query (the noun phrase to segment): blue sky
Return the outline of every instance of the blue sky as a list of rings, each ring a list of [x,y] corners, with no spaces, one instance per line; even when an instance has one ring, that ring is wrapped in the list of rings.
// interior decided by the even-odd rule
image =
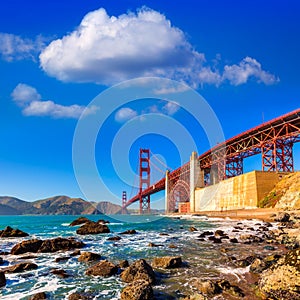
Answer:
[[[75,178],[72,160],[72,143],[75,129],[80,115],[87,106],[86,116],[93,116],[99,107],[88,105],[98,94],[115,84],[137,77],[154,76],[180,81],[193,88],[204,97],[215,113],[221,125],[225,138],[229,138],[241,132],[280,115],[299,108],[300,88],[299,80],[300,54],[300,4],[296,1],[190,1],[135,1],[131,0],[87,1],[27,1],[14,0],[1,2],[0,7],[0,123],[0,195],[15,196],[29,201],[61,194],[86,198]],[[209,147],[206,136],[189,114],[170,102],[161,101],[165,96],[162,89],[157,100],[149,99],[127,103],[111,112],[101,129],[95,147],[95,158],[101,178],[112,192],[93,190],[93,184],[97,185],[87,167],[84,175],[90,183],[91,200],[116,200],[125,188],[130,195],[131,188],[118,177],[118,172],[131,175],[126,169],[116,172],[110,158],[112,141],[120,129],[134,119],[137,129],[144,120],[144,114],[154,113],[178,122],[189,132],[196,142],[199,152],[205,152]],[[172,168],[178,167],[180,163],[179,154],[181,145],[154,132],[133,138],[129,151],[124,151],[122,144],[117,146],[120,155],[135,171],[139,147],[149,148]],[[245,160],[245,170],[261,169],[260,157]],[[300,170],[300,146],[295,144],[295,167]],[[100,109],[112,107],[113,98],[100,105]],[[185,161],[191,148],[187,147],[181,158]],[[160,173],[153,170],[155,179],[160,178]]]

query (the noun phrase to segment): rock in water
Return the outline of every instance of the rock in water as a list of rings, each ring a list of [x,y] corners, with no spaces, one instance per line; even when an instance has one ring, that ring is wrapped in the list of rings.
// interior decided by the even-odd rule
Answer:
[[[199,230],[193,226],[192,225],[189,229],[189,231],[194,232]]]
[[[153,267],[164,268],[177,268],[181,266],[182,265],[182,261],[181,257],[173,257],[165,256],[167,257],[162,257],[154,258],[153,263],[152,261],[152,265]]]
[[[9,226],[7,226],[4,230],[0,230],[0,236],[1,238],[12,237],[24,237],[29,236],[28,234],[18,229],[14,229]]]
[[[93,297],[89,297],[89,296],[78,293],[74,293],[70,295],[69,294],[68,300],[89,300],[93,299]]]
[[[87,222],[91,222],[90,221],[88,218],[84,217],[80,217],[71,222],[69,226],[74,226],[81,225]]]
[[[149,282],[145,280],[137,280],[128,284],[122,291],[121,296],[121,300],[153,300],[154,298],[153,294],[153,290]]]
[[[152,284],[153,283],[155,283],[155,274],[152,268],[144,259],[141,259],[136,261],[127,268],[121,273],[121,278],[123,281],[128,283],[140,279],[145,280]]]
[[[43,242],[42,240],[34,239],[32,240],[30,240],[24,241],[15,245],[12,249],[11,252],[11,254],[15,255],[22,254],[29,252],[35,253],[38,252],[39,249]]]
[[[123,234],[136,234],[137,233],[136,230],[132,229],[133,230],[127,230],[119,234],[125,235]]]
[[[38,252],[43,252],[41,253],[50,252],[54,252],[62,250],[69,250],[78,248],[82,248],[85,244],[81,241],[77,241],[71,238],[62,238],[57,238],[45,240],[40,240],[36,239],[24,241],[15,245],[11,250],[11,254],[15,255],[22,254],[29,252],[37,253]]]
[[[101,255],[96,253],[88,252],[82,252],[78,259],[79,262],[86,262],[98,260],[101,258]]]
[[[85,235],[90,234],[94,234],[109,233],[110,231],[107,225],[91,221],[86,223],[78,229],[76,231],[77,234]]]
[[[38,268],[39,267],[35,264],[30,262],[22,262],[24,263],[20,263],[7,268],[6,271],[6,272],[11,273],[17,273],[25,271],[33,270]]]
[[[0,272],[0,288],[5,286],[6,285],[6,281],[5,274],[4,272]]]
[[[86,270],[86,273],[87,275],[100,276],[108,277],[117,274],[118,270],[118,267],[112,263],[106,260],[104,260],[92,266]]]

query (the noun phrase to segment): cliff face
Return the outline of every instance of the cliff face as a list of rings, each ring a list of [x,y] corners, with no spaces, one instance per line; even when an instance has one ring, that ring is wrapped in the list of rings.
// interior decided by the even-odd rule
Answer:
[[[260,206],[263,207],[273,207],[283,209],[300,209],[300,172],[295,172],[295,173],[284,176],[276,185],[270,193],[261,201]]]
[[[49,215],[73,215],[96,214],[115,214],[121,211],[121,206],[113,204],[109,202],[104,202],[94,203],[86,201],[80,198],[72,198],[65,196],[56,196],[50,198],[39,200],[33,202],[29,202],[21,200],[16,198],[10,197],[0,197],[0,215],[19,215],[26,214]]]

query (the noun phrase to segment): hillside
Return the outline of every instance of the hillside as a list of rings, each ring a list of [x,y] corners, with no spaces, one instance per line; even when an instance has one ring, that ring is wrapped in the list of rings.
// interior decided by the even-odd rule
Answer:
[[[261,202],[259,206],[262,207],[273,207],[281,209],[300,209],[300,172],[295,172],[295,173],[284,176],[276,185],[272,190]]]
[[[45,215],[67,215],[104,214],[115,214],[121,211],[121,206],[107,202],[98,202],[100,203],[86,201],[80,198],[71,198],[67,196],[57,196],[31,202],[24,201],[13,197],[6,197],[0,197],[0,215],[20,215],[24,214]]]

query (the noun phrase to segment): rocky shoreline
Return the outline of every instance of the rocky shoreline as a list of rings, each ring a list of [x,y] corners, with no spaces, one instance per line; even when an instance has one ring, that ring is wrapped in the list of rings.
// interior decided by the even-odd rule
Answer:
[[[182,228],[182,235],[189,235],[191,245],[183,249],[179,248],[175,240],[168,246],[170,250],[178,247],[177,255],[170,251],[170,256],[157,256],[150,260],[146,258],[133,260],[129,264],[127,260],[117,262],[108,258],[103,258],[100,254],[83,250],[86,244],[73,238],[58,238],[42,240],[36,239],[27,239],[13,246],[10,253],[0,252],[0,265],[5,262],[7,255],[14,255],[16,259],[7,266],[0,268],[0,288],[5,287],[7,283],[6,274],[38,269],[39,265],[31,261],[40,253],[52,253],[57,252],[64,255],[55,259],[62,263],[74,257],[78,257],[78,262],[86,265],[85,273],[81,276],[117,277],[122,281],[124,286],[120,294],[121,300],[180,299],[189,300],[212,299],[300,299],[300,214],[294,213],[280,212],[273,216],[273,222],[242,220],[232,221],[219,228],[204,230],[198,227],[196,222],[188,228]],[[80,235],[106,234],[110,232],[109,227],[103,219],[95,222],[82,218],[73,222],[72,226],[81,226],[75,231]],[[1,231],[4,237],[13,237],[28,236],[23,231],[9,227]],[[130,229],[105,239],[115,243],[122,239],[121,235],[139,235],[136,230]],[[67,297],[71,300],[82,299],[92,299],[96,294],[83,293],[73,293]],[[52,269],[51,273],[60,278],[69,278],[72,276],[62,268]],[[32,295],[30,299],[50,299],[47,292]],[[151,248],[159,248],[163,246],[152,241],[147,247]],[[163,231],[160,235],[169,235]],[[206,253],[198,253],[204,249]],[[199,254],[201,254],[201,260],[199,264]]]

